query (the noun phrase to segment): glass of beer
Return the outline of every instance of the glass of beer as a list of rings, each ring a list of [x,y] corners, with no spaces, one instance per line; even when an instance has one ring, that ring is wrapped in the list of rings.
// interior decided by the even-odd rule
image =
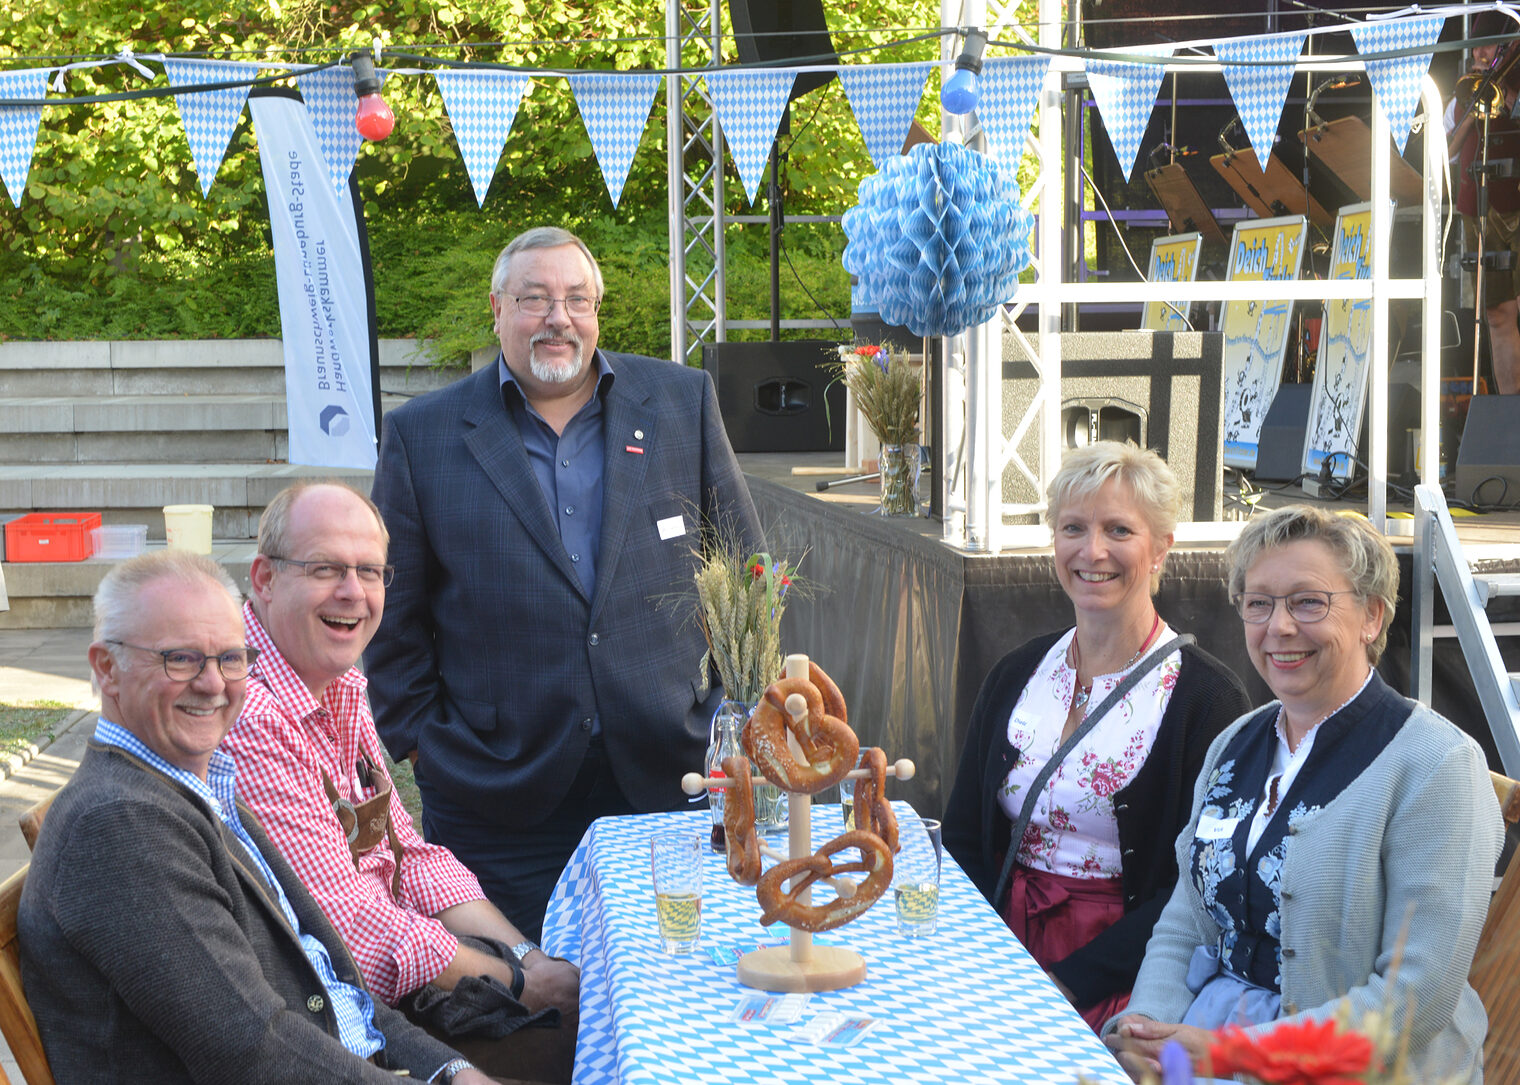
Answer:
[[[941,822],[934,820],[922,820],[922,834],[905,825],[901,840],[901,851],[894,861],[893,886],[899,933],[913,937],[932,935],[936,932],[939,888],[942,860]]]
[[[700,930],[702,887],[702,854],[700,837],[694,833],[661,833],[651,838],[651,860],[657,919],[662,947],[667,954],[688,954],[697,946]]]

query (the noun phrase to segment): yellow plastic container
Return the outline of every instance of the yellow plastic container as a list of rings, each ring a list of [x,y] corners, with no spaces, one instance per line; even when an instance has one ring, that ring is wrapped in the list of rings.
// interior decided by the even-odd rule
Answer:
[[[165,522],[167,546],[173,549],[178,549],[209,555],[212,548],[212,527],[213,505],[183,504],[163,506],[163,513]]]

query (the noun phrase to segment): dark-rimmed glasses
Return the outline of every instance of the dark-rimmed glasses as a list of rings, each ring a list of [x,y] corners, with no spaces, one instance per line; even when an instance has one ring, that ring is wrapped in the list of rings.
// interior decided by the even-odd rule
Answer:
[[[227,681],[238,681],[246,678],[259,653],[259,649],[250,647],[234,649],[212,656],[190,649],[178,649],[160,650],[116,640],[108,640],[104,643],[131,648],[160,656],[167,677],[176,682],[190,682],[199,677],[209,659],[214,659],[222,678]]]
[[[1291,618],[1303,624],[1313,624],[1323,620],[1328,616],[1334,596],[1345,594],[1359,594],[1350,590],[1331,591],[1319,590],[1304,590],[1283,595],[1274,595],[1257,592],[1245,592],[1233,596],[1231,601],[1243,621],[1249,624],[1263,624],[1270,620],[1279,600],[1283,601]]]
[[[583,319],[589,317],[598,311],[601,299],[583,295],[574,295],[563,298],[536,295],[511,296],[519,312],[529,317],[544,317],[549,315],[555,303],[563,303],[567,314],[572,318]]]
[[[299,568],[302,574],[320,582],[332,583],[346,578],[349,570],[353,570],[362,583],[369,585],[389,586],[395,577],[395,566],[388,564],[349,564],[326,561],[304,561],[266,554],[269,560],[285,565]]]

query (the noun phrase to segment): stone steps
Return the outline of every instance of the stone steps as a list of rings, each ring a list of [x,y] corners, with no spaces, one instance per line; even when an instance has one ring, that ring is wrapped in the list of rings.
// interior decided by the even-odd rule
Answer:
[[[214,555],[245,583],[260,514],[271,497],[296,477],[340,477],[367,492],[372,472],[289,465],[283,348],[279,340],[146,342],[0,342],[0,521],[31,512],[99,512],[106,525],[145,524],[150,547],[164,540],[163,505],[212,504]],[[10,611],[0,611],[0,630],[90,625],[90,598],[111,561],[92,559],[73,563],[6,562],[0,566],[0,600],[9,595]],[[464,369],[433,370],[420,355],[415,340],[383,340],[380,345],[381,412],[460,378]]]

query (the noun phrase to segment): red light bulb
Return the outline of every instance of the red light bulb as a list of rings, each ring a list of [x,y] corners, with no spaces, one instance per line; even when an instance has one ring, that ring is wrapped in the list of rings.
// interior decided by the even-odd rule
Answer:
[[[356,129],[368,141],[381,141],[388,137],[394,129],[395,115],[379,93],[372,93],[359,98],[355,124]]]

